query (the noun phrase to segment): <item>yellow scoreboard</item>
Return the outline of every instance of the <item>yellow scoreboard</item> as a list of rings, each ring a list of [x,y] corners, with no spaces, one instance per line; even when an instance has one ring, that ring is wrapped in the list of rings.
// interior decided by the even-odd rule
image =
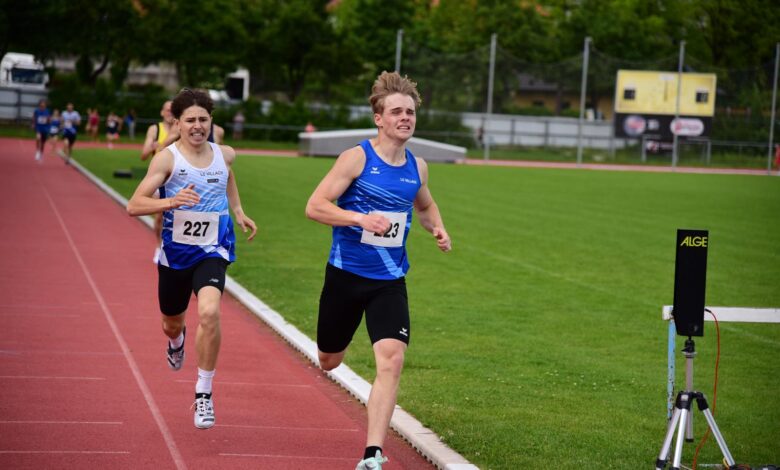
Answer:
[[[625,114],[639,114],[672,115],[676,114],[678,79],[681,74],[682,78],[679,115],[684,116],[694,116],[713,117],[715,108],[716,74],[690,73],[679,74],[671,72],[620,70],[617,74],[615,104],[615,112]]]
[[[715,108],[716,84],[716,75],[712,74],[647,71],[619,70],[616,78],[614,122],[615,136],[620,137],[649,139],[661,142],[671,142],[675,135],[688,138],[705,138],[710,134]],[[679,117],[675,117],[677,113],[678,80],[681,76]]]

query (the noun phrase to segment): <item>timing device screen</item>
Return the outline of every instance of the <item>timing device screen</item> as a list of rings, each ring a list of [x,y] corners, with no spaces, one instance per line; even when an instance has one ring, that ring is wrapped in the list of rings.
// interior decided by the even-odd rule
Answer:
[[[675,322],[675,326],[678,334],[686,336],[703,336],[703,327],[704,317],[708,234],[708,230],[694,230],[678,229],[677,235],[673,310],[672,314]]]

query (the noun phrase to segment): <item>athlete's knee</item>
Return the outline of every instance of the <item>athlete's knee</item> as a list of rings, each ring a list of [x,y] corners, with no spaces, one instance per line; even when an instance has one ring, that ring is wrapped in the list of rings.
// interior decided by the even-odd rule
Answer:
[[[210,305],[208,306],[199,306],[199,323],[202,327],[207,328],[216,328],[219,324],[220,316],[219,307],[218,305],[214,306]]]
[[[325,353],[321,351],[318,351],[318,355],[320,366],[323,370],[327,371],[331,371],[337,367],[343,362],[344,352],[336,353]]]
[[[177,315],[175,316],[163,316],[162,322],[163,332],[169,337],[173,338],[178,336],[182,331],[184,327],[184,319],[183,315]]]
[[[396,340],[383,340],[375,344],[375,355],[377,371],[378,374],[389,375],[393,377],[400,377],[404,362],[405,356],[405,344]]]
[[[213,328],[217,327],[219,323],[220,313],[221,291],[211,286],[207,286],[200,289],[197,294],[198,300],[198,306],[199,320],[202,327]]]

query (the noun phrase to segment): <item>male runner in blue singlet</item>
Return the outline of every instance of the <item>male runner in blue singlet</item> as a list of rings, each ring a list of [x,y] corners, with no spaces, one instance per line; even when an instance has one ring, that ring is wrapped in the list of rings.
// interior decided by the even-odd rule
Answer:
[[[41,99],[33,113],[33,125],[36,135],[36,148],[35,161],[41,161],[43,157],[45,147],[45,143],[50,133],[50,124],[51,114],[49,110],[45,99]]]
[[[191,294],[197,294],[199,324],[195,341],[199,377],[195,387],[195,426],[202,429],[213,427],[215,421],[212,397],[212,383],[221,341],[220,320],[220,302],[227,268],[235,259],[235,239],[231,209],[237,224],[253,239],[257,230],[255,223],[243,211],[232,167],[236,154],[232,148],[208,142],[213,103],[206,92],[184,89],[173,100],[171,110],[180,135],[179,139],[154,155],[147,173],[128,203],[127,212],[133,216],[163,212],[162,245],[158,267],[159,278],[158,293],[164,332],[168,338],[167,358],[169,367],[174,370],[180,370],[184,359],[185,315]],[[152,197],[159,188],[159,198]]]
[[[376,375],[368,402],[368,426],[365,453],[356,470],[380,469],[386,460],[381,451],[394,408],[405,353],[411,334],[405,278],[409,265],[405,246],[414,209],[422,226],[433,235],[441,251],[451,251],[451,241],[442,221],[441,215],[428,187],[428,167],[423,159],[414,157],[405,145],[413,135],[420,98],[415,83],[397,73],[382,72],[375,82],[369,99],[378,131],[378,136],[343,152],[312,194],[306,208],[306,215],[314,220],[333,227],[333,239],[320,301],[317,335],[320,365],[325,370],[332,370],[340,364],[365,311],[366,323],[376,362]]]

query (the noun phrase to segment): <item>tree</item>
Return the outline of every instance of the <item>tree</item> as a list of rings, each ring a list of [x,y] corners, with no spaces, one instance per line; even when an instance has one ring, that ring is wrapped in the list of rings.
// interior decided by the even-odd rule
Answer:
[[[39,59],[45,60],[64,50],[55,33],[62,27],[61,19],[65,17],[65,3],[61,1],[33,0],[0,0],[0,58],[10,51],[32,53]]]
[[[248,4],[244,18],[244,25],[253,32],[246,45],[244,59],[260,87],[264,90],[283,90],[290,101],[295,101],[308,85],[314,89],[326,89],[349,76],[357,65],[348,38],[337,32],[326,8],[328,0],[258,0]],[[322,86],[311,86],[310,80],[316,80]]]
[[[142,0],[134,0],[133,4],[141,19],[138,32],[144,39],[139,41],[145,48],[136,51],[135,57],[143,63],[149,63],[167,61],[175,63],[181,84],[196,87],[221,87],[227,74],[235,70],[240,65],[248,35],[243,22],[243,3],[230,1],[200,0],[189,0],[185,2]]]

